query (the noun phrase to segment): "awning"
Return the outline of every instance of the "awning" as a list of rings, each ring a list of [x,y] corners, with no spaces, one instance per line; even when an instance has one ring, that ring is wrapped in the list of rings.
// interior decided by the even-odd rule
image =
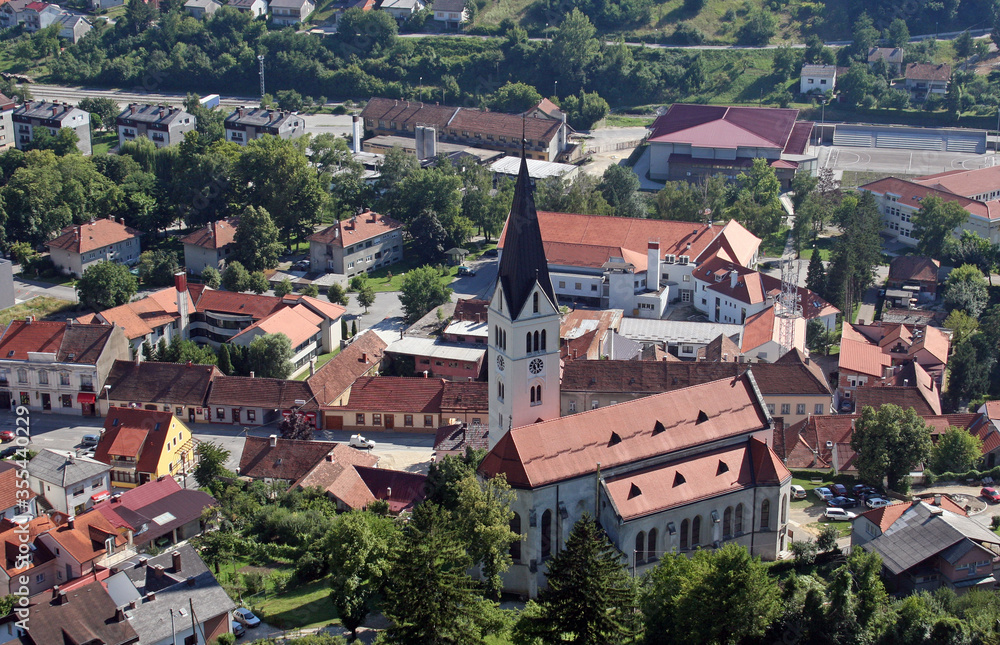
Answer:
[[[92,404],[96,403],[96,393],[78,393],[77,398],[77,403],[88,403]]]
[[[107,491],[101,491],[90,496],[90,499],[95,503],[99,502],[110,497],[110,493]]]

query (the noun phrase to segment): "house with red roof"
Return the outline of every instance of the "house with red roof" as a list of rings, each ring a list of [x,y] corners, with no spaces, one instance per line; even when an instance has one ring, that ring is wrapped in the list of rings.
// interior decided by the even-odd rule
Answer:
[[[96,504],[93,510],[101,515],[139,548],[152,544],[159,548],[182,542],[202,533],[206,525],[202,519],[205,509],[216,505],[216,501],[211,495],[199,490],[184,488],[172,477],[162,476],[136,487],[114,495]]]
[[[140,242],[140,232],[113,218],[94,220],[86,224],[72,225],[62,229],[60,235],[45,244],[50,253],[50,257],[58,270],[67,275],[79,277],[92,265],[106,261],[130,265],[137,263],[141,253]]]
[[[650,148],[650,178],[655,180],[700,182],[712,176],[721,174],[732,180],[752,166],[754,159],[763,157],[774,170],[784,190],[788,190],[792,178],[799,168],[815,173],[816,157],[809,152],[809,144],[814,123],[798,120],[798,109],[696,105],[675,103],[652,124],[648,141]]]
[[[370,330],[356,336],[343,350],[305,380],[321,406],[342,406],[348,401],[353,383],[365,376],[373,376],[378,374],[387,345],[376,332]],[[337,427],[338,421],[342,421],[341,417],[324,413],[323,427],[327,429],[343,429]]]
[[[184,246],[184,265],[189,274],[200,275],[206,266],[211,266],[221,272],[224,268],[227,260],[234,249],[235,232],[239,222],[239,218],[229,218],[224,220],[213,221],[191,233],[181,239]]]
[[[400,262],[404,256],[402,235],[403,224],[385,215],[362,209],[352,217],[333,224],[309,237],[311,269],[337,273],[351,277]]]
[[[324,413],[327,419],[339,416],[341,421],[333,421],[333,425],[348,430],[363,432],[379,431],[436,432],[438,428],[454,420],[470,423],[488,418],[487,383],[480,381],[453,382],[442,379],[380,376],[359,378],[353,385],[347,403],[335,410],[327,409]]]
[[[186,476],[195,465],[195,449],[196,441],[185,424],[171,412],[133,408],[111,407],[106,417],[104,427],[95,450],[95,459],[111,466],[111,481],[113,486],[120,488],[133,488],[163,476]]]
[[[207,399],[208,411],[211,415],[211,423],[217,423],[252,426],[266,425],[297,414],[302,414],[313,427],[318,423],[319,402],[309,385],[303,381],[254,377],[253,372],[250,377],[236,376],[221,376],[214,379]]]

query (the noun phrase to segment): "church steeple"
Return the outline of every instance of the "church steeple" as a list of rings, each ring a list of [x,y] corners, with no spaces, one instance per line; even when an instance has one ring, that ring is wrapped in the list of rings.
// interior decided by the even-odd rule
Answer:
[[[541,289],[555,306],[556,301],[548,270],[526,159],[522,150],[522,158],[511,209],[507,223],[503,251],[498,271],[497,279],[505,296],[507,306],[512,318],[517,318],[537,281]]]

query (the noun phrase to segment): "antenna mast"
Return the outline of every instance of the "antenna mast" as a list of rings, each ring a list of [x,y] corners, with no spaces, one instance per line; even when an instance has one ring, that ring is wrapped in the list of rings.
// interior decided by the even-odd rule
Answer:
[[[798,280],[799,270],[797,262],[794,258],[794,253],[786,253],[781,262],[781,273],[782,287],[779,299],[775,306],[775,311],[779,319],[779,342],[782,348],[782,354],[790,351],[794,345],[794,331],[797,318],[801,318],[803,314],[798,291]]]
[[[259,64],[260,88],[261,101],[263,99],[265,92],[264,64],[264,55],[258,55],[257,57]]]

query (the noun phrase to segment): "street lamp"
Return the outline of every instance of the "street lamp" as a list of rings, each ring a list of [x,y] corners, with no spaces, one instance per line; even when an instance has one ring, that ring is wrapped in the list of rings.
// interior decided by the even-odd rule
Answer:
[[[554,95],[557,99],[558,97],[558,93],[557,89],[558,85],[558,80],[555,80],[554,83]]]
[[[418,90],[421,102],[422,100],[422,76],[420,76],[419,79],[418,86]]]
[[[106,394],[106,398],[108,407],[107,413],[110,413],[110,393],[111,385],[110,385],[105,384],[104,389]]]

